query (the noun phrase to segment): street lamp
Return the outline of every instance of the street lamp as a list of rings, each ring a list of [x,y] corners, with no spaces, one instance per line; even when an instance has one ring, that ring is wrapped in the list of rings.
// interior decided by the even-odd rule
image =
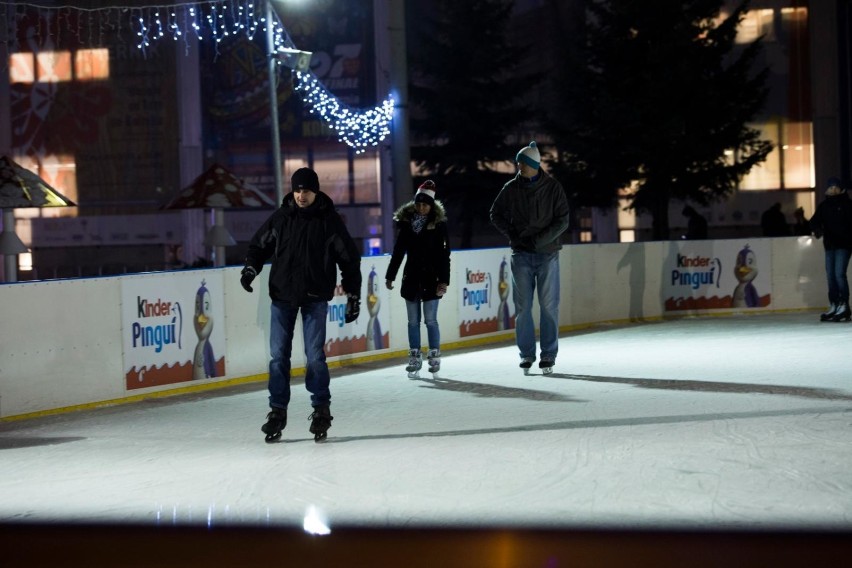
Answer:
[[[273,27],[273,10],[272,6],[273,0],[266,0],[266,31],[270,116],[273,154],[274,180],[277,206],[282,205],[284,194],[282,176],[277,91],[277,66],[279,62],[291,69],[304,72],[308,70],[312,53],[289,48],[280,47],[276,48]]]

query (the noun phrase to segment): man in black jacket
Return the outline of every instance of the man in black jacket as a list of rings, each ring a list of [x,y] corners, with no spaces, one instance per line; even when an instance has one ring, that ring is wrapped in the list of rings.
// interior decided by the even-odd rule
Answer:
[[[545,374],[550,374],[555,363],[558,347],[560,287],[559,280],[559,265],[560,237],[569,225],[569,208],[566,195],[560,183],[540,168],[540,153],[534,141],[528,146],[520,150],[516,157],[518,174],[506,183],[492,205],[490,212],[491,223],[508,238],[512,251],[511,262],[513,297],[516,313],[516,340],[521,360],[520,366],[526,374],[536,358],[535,326],[532,314],[533,297],[537,287],[540,310],[540,357],[539,366]]]
[[[825,251],[825,268],[828,287],[829,310],[821,314],[820,321],[849,321],[852,317],[852,310],[849,305],[850,290],[847,275],[848,266],[852,257],[852,202],[849,198],[844,184],[839,178],[833,177],[828,180],[824,200],[819,203],[813,216],[810,221],[810,226],[817,238],[822,238]]]
[[[312,413],[310,430],[318,442],[325,439],[333,418],[330,413],[330,377],[324,351],[328,302],[333,298],[337,280],[337,267],[341,270],[342,287],[348,298],[345,317],[346,324],[354,321],[359,316],[361,283],[360,254],[331,199],[319,190],[318,175],[311,168],[300,168],[291,177],[292,192],[285,196],[282,204],[259,229],[250,242],[240,283],[248,292],[252,292],[251,282],[270,258],[272,262],[269,280],[269,293],[272,300],[271,311],[269,380],[268,384],[270,411],[262,428],[268,443],[279,438],[287,420],[287,409],[290,399],[290,378],[292,343],[297,314],[301,311],[305,349],[307,361],[305,385],[311,396]]]

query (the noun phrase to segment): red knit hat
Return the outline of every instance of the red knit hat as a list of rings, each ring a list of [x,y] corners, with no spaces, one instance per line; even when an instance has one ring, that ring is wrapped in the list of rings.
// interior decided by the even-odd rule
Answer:
[[[419,187],[415,195],[414,202],[423,202],[434,206],[435,198],[435,183],[431,180],[425,180]]]

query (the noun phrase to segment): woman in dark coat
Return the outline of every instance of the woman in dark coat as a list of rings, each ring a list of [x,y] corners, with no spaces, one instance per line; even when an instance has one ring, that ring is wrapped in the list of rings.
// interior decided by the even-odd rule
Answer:
[[[438,301],[445,294],[450,281],[450,252],[445,209],[440,201],[435,201],[435,183],[427,179],[417,190],[414,200],[400,207],[393,216],[399,230],[386,276],[386,287],[391,290],[404,256],[408,255],[402,276],[401,295],[406,301],[408,319],[409,359],[406,369],[411,377],[415,377],[422,366],[421,341],[421,312],[426,325],[429,350],[427,355],[430,373],[436,373],[440,367],[440,333],[437,318]]]
[[[828,285],[829,310],[821,315],[821,321],[849,321],[852,314],[849,305],[849,288],[847,276],[847,270],[852,254],[852,204],[842,183],[838,178],[829,178],[826,199],[819,203],[809,224],[816,238],[822,238],[825,250],[825,266]]]

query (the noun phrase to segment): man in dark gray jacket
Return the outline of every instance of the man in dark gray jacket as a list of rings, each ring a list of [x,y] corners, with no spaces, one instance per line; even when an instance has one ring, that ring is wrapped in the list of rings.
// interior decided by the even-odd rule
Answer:
[[[330,376],[324,352],[328,303],[333,297],[337,281],[337,268],[341,270],[341,285],[348,298],[344,322],[350,323],[358,317],[360,310],[360,293],[362,281],[360,266],[361,257],[331,199],[319,190],[318,175],[309,168],[300,168],[291,176],[292,192],[286,195],[280,208],[272,214],[256,233],[250,242],[240,283],[248,292],[252,292],[251,282],[270,258],[272,262],[269,279],[269,293],[272,301],[271,310],[269,383],[269,402],[271,409],[262,428],[268,442],[278,439],[286,423],[290,392],[291,351],[296,318],[301,310],[306,358],[305,386],[311,394],[312,413],[310,430],[318,442],[324,440],[332,420],[330,412]]]
[[[555,363],[558,349],[560,284],[558,256],[561,248],[560,237],[569,225],[569,210],[566,195],[560,183],[540,168],[540,151],[534,141],[519,151],[516,157],[518,172],[514,178],[505,184],[491,207],[490,218],[495,227],[508,238],[512,251],[511,264],[516,334],[516,342],[520,352],[520,366],[526,375],[536,358],[535,327],[532,313],[533,296],[537,286],[540,309],[540,338],[541,348],[539,366],[545,374],[550,374]]]

